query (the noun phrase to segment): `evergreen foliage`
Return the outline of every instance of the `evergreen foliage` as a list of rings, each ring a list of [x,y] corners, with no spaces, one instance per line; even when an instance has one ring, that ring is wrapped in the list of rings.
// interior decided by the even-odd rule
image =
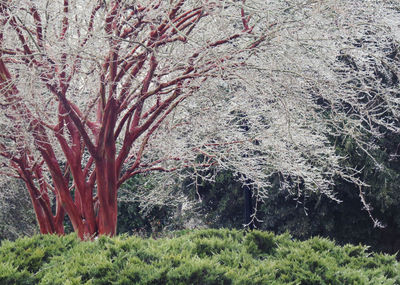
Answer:
[[[292,239],[289,233],[277,236],[268,232],[256,231],[248,232],[233,230],[209,230],[175,232],[166,237],[158,239],[145,239],[134,236],[129,237],[124,235],[111,238],[103,236],[92,242],[82,242],[73,234],[61,237],[50,235],[21,238],[14,242],[4,241],[0,248],[0,284],[6,284],[398,284],[400,280],[400,267],[394,256],[371,253],[363,246],[346,245],[342,247],[327,239],[316,237],[303,242]]]

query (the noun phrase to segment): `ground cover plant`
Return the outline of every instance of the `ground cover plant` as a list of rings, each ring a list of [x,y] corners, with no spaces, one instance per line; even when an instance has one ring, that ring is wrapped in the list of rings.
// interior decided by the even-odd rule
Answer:
[[[101,237],[95,241],[85,242],[80,241],[75,234],[60,237],[53,235],[45,235],[19,239],[15,242],[3,241],[0,250],[0,284],[7,284],[400,284],[400,267],[394,256],[368,252],[367,248],[363,246],[346,245],[341,247],[329,240],[317,237],[302,242],[292,239],[289,234],[275,235],[269,232],[256,231],[248,232],[222,229],[217,231],[209,229],[174,233],[167,237],[156,239],[144,239],[134,236]]]

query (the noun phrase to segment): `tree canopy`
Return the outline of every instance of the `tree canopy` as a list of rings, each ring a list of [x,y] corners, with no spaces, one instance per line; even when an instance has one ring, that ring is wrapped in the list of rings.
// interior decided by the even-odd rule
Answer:
[[[343,136],[351,138],[363,153],[372,157],[377,140],[387,131],[399,133],[399,118],[398,65],[385,54],[399,39],[399,4],[395,2],[333,1],[206,1],[185,0],[167,1],[84,1],[80,0],[46,1],[11,0],[0,2],[0,87],[1,93],[0,148],[2,177],[12,176],[23,179],[29,192],[42,233],[64,233],[63,221],[66,214],[80,238],[104,234],[114,235],[116,231],[118,189],[128,179],[140,173],[157,172],[155,187],[142,194],[145,202],[163,201],[173,190],[175,175],[202,175],[198,170],[213,166],[239,173],[242,181],[252,186],[258,201],[267,197],[272,175],[279,175],[280,187],[295,193],[306,189],[324,194],[334,200],[334,178],[339,176],[364,188],[365,184],[358,176],[359,167],[350,167],[332,143],[332,138]],[[376,73],[385,74],[386,80],[374,80]],[[388,80],[397,80],[397,84],[388,84]]]

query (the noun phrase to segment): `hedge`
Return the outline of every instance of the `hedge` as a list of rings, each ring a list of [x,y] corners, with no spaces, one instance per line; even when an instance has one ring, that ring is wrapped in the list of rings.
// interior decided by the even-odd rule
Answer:
[[[148,239],[124,235],[111,238],[103,236],[94,241],[82,242],[73,234],[61,237],[49,235],[40,235],[18,239],[14,242],[3,241],[0,250],[0,284],[222,284],[400,284],[400,274],[399,265],[394,256],[368,252],[368,248],[363,246],[346,245],[342,247],[327,239],[316,237],[303,242],[292,239],[289,234],[275,235],[269,232],[255,231],[249,232],[221,229],[213,229],[171,233],[166,237],[158,239]]]

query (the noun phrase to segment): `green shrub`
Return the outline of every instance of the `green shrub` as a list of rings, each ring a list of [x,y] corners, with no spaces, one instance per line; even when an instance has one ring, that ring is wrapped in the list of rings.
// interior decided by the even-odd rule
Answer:
[[[271,254],[273,253],[276,246],[275,240],[275,236],[273,233],[267,232],[257,231],[253,231],[249,233],[248,233],[245,238],[244,243],[249,253],[253,254],[254,255],[267,254]]]
[[[318,237],[302,242],[293,239],[287,234],[276,236],[269,232],[256,231],[248,232],[222,229],[194,231],[168,235],[173,236],[157,239],[146,239],[133,236],[101,237],[93,242],[80,242],[74,234],[63,237],[51,236],[38,236],[20,239],[14,242],[3,242],[0,248],[0,284],[206,284],[355,284],[400,284],[400,274],[399,265],[394,256],[371,253],[363,246],[347,245],[343,247],[337,246],[334,242]]]
[[[11,262],[4,262],[0,263],[0,284],[6,285],[10,284],[32,284],[33,282],[31,274],[24,269],[23,270],[19,270],[19,268],[14,266]]]
[[[0,254],[0,260],[9,260],[13,265],[26,270],[29,272],[36,272],[46,263],[51,259],[51,257],[60,255],[79,244],[79,243],[75,235],[71,235],[60,237],[53,235],[37,235],[33,237],[26,237],[18,239],[14,242],[8,241],[3,241],[2,244]]]
[[[205,259],[194,258],[181,264],[180,266],[169,271],[167,275],[167,280],[166,284],[194,284],[225,285],[232,284],[233,280],[225,275],[226,271],[222,266],[213,260]]]

